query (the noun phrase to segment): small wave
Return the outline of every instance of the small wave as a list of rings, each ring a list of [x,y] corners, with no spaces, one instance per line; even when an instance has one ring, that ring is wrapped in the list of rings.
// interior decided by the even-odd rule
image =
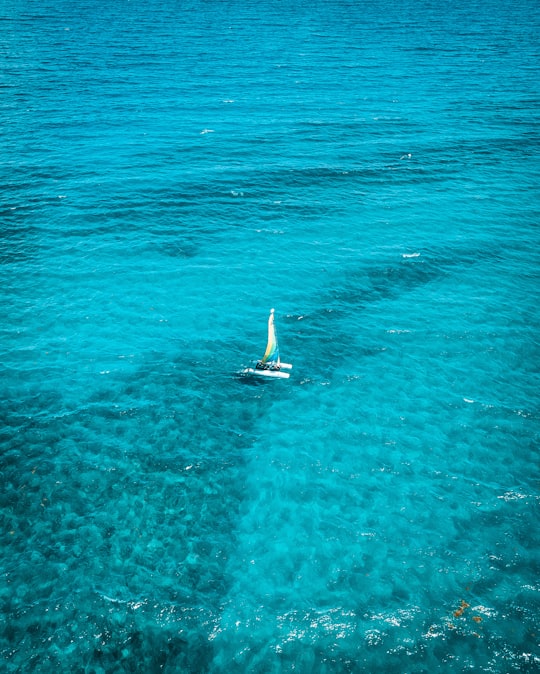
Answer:
[[[127,604],[130,603],[126,600],[124,600],[112,597],[100,592],[97,593],[105,600],[111,603],[116,604]]]
[[[511,490],[506,492],[502,495],[499,495],[497,498],[505,501],[506,502],[516,501],[524,499],[530,495],[519,492],[511,491]]]

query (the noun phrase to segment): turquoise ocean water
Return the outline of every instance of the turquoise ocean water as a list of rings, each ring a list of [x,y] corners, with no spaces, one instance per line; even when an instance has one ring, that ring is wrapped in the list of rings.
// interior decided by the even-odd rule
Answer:
[[[3,672],[277,674],[484,672],[531,672],[540,670],[539,441],[540,419],[539,50],[540,6],[536,0],[270,1],[6,0],[0,4],[0,362],[1,666]],[[283,360],[295,364],[289,381],[247,381],[236,373],[264,352],[269,308],[275,307]]]

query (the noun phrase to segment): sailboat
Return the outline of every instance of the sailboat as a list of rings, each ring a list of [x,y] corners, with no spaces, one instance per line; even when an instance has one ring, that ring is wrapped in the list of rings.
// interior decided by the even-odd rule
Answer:
[[[292,370],[292,364],[285,363],[281,362],[274,320],[274,310],[272,307],[268,321],[268,339],[265,354],[253,367],[243,370],[244,374],[286,379],[290,376],[289,372],[283,370]]]

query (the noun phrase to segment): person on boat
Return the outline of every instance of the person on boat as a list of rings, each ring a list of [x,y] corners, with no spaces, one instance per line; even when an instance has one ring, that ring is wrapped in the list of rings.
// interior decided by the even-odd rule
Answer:
[[[256,363],[255,369],[268,370],[280,370],[280,366],[274,363],[265,363],[261,360]]]

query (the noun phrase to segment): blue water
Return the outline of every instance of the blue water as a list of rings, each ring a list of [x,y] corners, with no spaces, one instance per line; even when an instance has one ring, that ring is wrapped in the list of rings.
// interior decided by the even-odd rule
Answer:
[[[10,673],[340,673],[532,672],[540,669],[539,441],[540,429],[540,122],[540,6],[536,0],[415,1],[275,0],[173,1],[5,0],[0,7],[0,335],[1,670]],[[295,365],[289,381],[252,381],[236,374],[265,351],[268,310],[275,306],[282,358]]]

